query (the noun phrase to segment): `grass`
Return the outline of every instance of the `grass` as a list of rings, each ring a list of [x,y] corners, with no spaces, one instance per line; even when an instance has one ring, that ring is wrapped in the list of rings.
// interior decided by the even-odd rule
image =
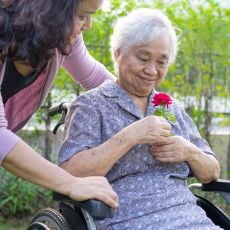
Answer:
[[[32,220],[33,216],[40,210],[44,208],[49,207],[54,209],[58,209],[58,205],[57,202],[53,202],[48,206],[42,206],[37,209],[33,214],[18,214],[14,215],[12,214],[5,217],[2,216],[0,211],[0,230],[23,230],[27,229],[29,225]]]
[[[0,230],[24,230],[28,227],[31,220],[31,218],[25,218],[21,219],[17,218],[4,219],[1,216],[0,219]]]

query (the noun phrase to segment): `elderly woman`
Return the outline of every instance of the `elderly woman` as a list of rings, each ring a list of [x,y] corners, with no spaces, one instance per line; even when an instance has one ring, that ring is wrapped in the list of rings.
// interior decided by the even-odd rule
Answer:
[[[168,18],[161,11],[148,9],[138,9],[119,21],[112,37],[111,46],[118,78],[116,82],[107,82],[81,96],[73,103],[65,132],[65,138],[60,153],[60,166],[75,176],[105,175],[119,196],[120,200],[120,207],[112,218],[97,222],[98,229],[114,229],[118,230],[125,229],[146,229],[150,230],[157,229],[219,229],[207,217],[202,209],[196,205],[196,199],[186,186],[186,180],[191,172],[200,182],[207,182],[217,179],[219,175],[219,164],[206,141],[202,139],[191,119],[175,101],[169,108],[171,113],[174,113],[177,123],[171,124],[162,117],[153,115],[154,111],[151,101],[156,92],[155,90],[163,81],[170,65],[175,58],[177,47],[177,36]]]

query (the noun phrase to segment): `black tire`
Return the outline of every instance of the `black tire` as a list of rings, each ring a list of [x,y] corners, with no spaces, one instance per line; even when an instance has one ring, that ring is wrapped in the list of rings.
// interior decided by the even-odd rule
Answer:
[[[31,224],[30,225],[27,229],[28,230],[50,230],[50,228],[48,228],[48,226],[43,223],[39,222],[35,222]]]
[[[88,228],[81,210],[79,207],[74,207],[70,204],[65,202],[60,202],[59,205],[59,211],[63,216],[66,220],[69,226],[70,230],[87,230]]]
[[[48,228],[50,230],[69,230],[68,224],[67,223],[65,219],[57,210],[49,208],[47,208],[39,211],[33,218],[31,223],[38,222],[45,224]]]

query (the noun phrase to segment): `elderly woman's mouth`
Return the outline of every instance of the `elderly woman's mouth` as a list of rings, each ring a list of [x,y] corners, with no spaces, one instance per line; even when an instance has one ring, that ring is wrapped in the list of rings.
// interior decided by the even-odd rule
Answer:
[[[139,79],[144,82],[148,83],[152,83],[156,81],[156,78],[149,78],[138,76]]]

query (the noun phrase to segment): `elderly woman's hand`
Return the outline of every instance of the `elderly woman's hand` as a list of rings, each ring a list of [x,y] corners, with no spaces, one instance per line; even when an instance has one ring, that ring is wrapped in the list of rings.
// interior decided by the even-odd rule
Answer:
[[[180,136],[172,136],[167,138],[167,142],[163,144],[153,144],[150,149],[154,157],[158,160],[162,162],[180,162],[189,161],[193,160],[193,158],[198,149],[197,147],[187,140]]]
[[[162,144],[166,142],[168,137],[170,136],[171,129],[171,125],[162,117],[151,115],[133,123],[127,127],[125,128],[130,141],[132,141],[134,145],[139,144]]]

